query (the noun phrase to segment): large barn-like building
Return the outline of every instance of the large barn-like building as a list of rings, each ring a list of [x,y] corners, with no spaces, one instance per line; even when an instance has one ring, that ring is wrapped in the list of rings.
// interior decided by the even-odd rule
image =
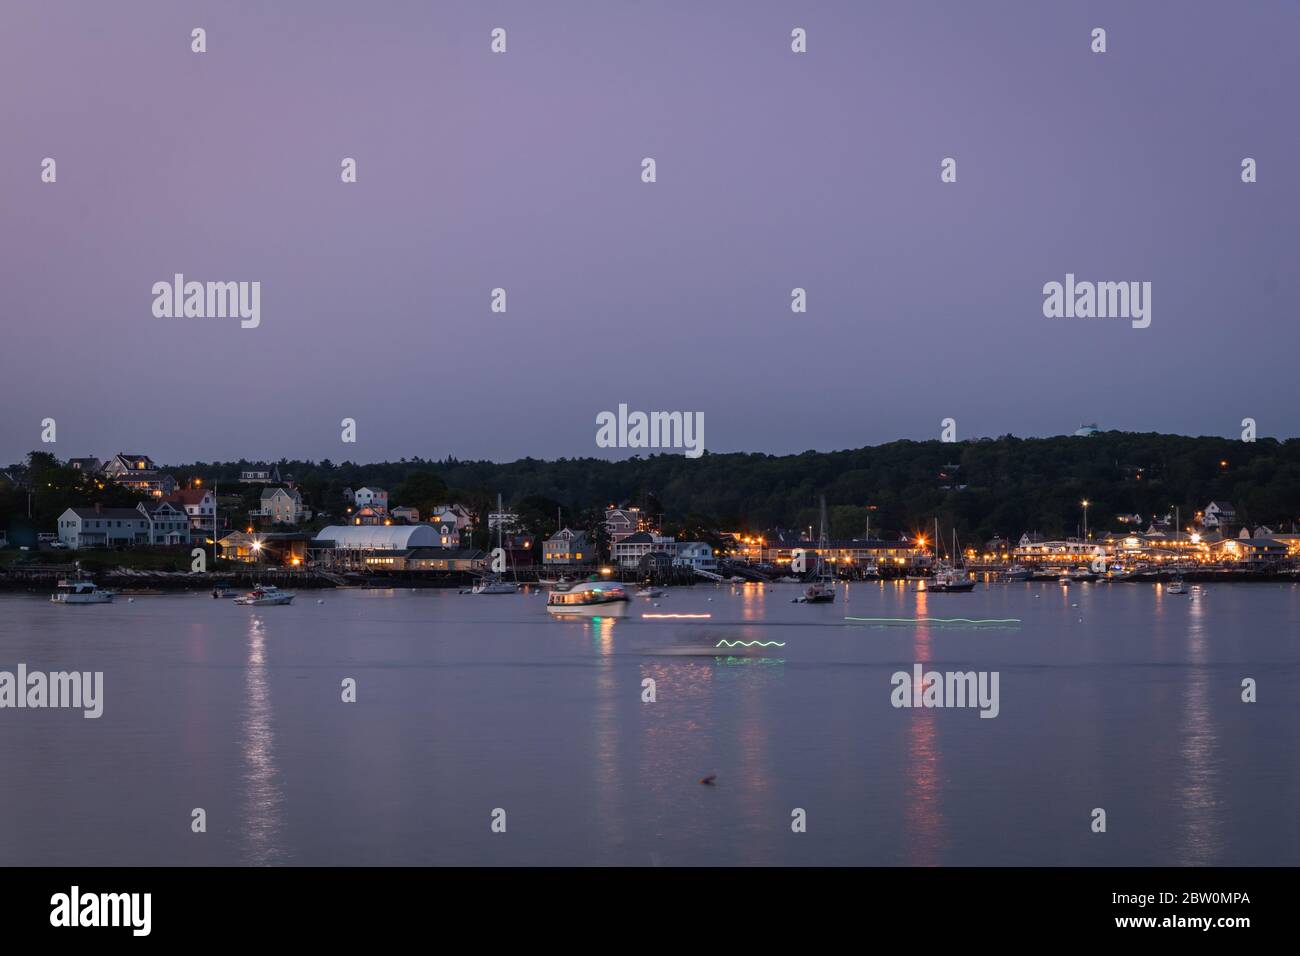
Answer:
[[[481,551],[442,546],[436,526],[420,525],[339,525],[324,527],[310,545],[313,560],[325,567],[340,571],[361,570],[380,572],[406,572],[419,571],[463,573],[479,569],[485,557]]]
[[[317,541],[332,541],[336,550],[373,551],[387,551],[404,550],[416,547],[437,547],[439,543],[438,535],[431,525],[332,525],[324,528],[317,535]]]

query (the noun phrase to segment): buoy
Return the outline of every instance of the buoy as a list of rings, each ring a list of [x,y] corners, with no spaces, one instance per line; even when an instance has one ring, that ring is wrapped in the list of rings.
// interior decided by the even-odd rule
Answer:
[[[323,605],[324,603],[323,599],[318,599],[316,603],[318,604],[316,605]]]
[[[698,781],[703,785],[711,786],[715,785],[716,778],[716,774],[711,774]]]

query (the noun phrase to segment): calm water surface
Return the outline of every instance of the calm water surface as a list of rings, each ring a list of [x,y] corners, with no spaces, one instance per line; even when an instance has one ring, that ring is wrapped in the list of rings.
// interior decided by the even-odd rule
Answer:
[[[104,715],[89,721],[78,711],[0,709],[0,865],[215,864],[947,864],[1300,864],[1300,586],[1218,584],[1188,596],[1167,595],[1154,585],[981,585],[972,595],[919,595],[900,583],[854,583],[831,606],[794,606],[795,585],[683,588],[653,603],[638,598],[628,619],[598,621],[548,620],[541,595],[471,596],[448,591],[305,591],[292,607],[249,609],[202,594],[148,597],[97,607],[56,607],[34,597],[0,596],[0,669],[104,671]],[[976,710],[894,709],[890,675],[917,662],[933,670],[994,670],[1000,672],[1000,716],[981,720]],[[850,626],[844,616],[1019,618],[1005,627],[899,623]],[[757,656],[717,657],[723,640],[780,641]],[[640,613],[710,613],[708,620],[646,620]],[[1106,808],[1108,833],[1089,832],[1092,808]],[[1242,678],[1258,681],[1258,704],[1240,702]],[[189,831],[194,807],[207,810],[208,833]],[[507,833],[489,831],[493,808],[506,810]],[[807,812],[807,833],[791,833],[791,810]],[[340,701],[345,677],[357,680],[358,702]],[[656,680],[657,702],[642,703],[643,679]]]

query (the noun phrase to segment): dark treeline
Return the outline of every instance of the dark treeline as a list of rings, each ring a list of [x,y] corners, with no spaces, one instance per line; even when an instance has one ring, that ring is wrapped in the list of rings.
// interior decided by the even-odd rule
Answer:
[[[1300,514],[1300,439],[1246,442],[1221,438],[1109,432],[1083,437],[1021,439],[1009,436],[956,443],[901,441],[853,450],[781,456],[758,454],[706,454],[697,460],[669,454],[615,461],[589,458],[508,462],[409,459],[368,464],[301,461],[198,463],[166,466],[184,486],[196,477],[234,491],[240,470],[277,463],[282,475],[291,475],[313,509],[337,515],[343,512],[342,489],[371,485],[390,490],[390,503],[429,508],[452,501],[469,504],[476,514],[495,506],[496,492],[524,516],[527,529],[543,535],[554,530],[556,506],[564,509],[565,524],[590,528],[603,505],[631,503],[662,517],[665,531],[704,537],[712,530],[804,529],[817,523],[817,497],[827,496],[833,537],[862,537],[869,522],[873,533],[928,531],[935,517],[971,543],[1036,530],[1051,536],[1075,535],[1082,520],[1080,500],[1089,499],[1089,526],[1097,531],[1116,527],[1115,515],[1137,513],[1146,521],[1181,507],[1185,524],[1212,499],[1232,501],[1242,521],[1288,529]],[[0,488],[0,526],[27,507],[23,492]],[[63,501],[46,498],[39,511],[44,524]]]

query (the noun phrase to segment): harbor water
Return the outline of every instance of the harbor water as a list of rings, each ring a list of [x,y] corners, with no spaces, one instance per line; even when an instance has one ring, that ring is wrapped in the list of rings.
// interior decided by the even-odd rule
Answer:
[[[476,597],[449,590],[304,591],[290,607],[245,607],[201,593],[143,596],[99,606],[54,606],[42,597],[0,595],[0,670],[103,672],[102,716],[88,720],[80,709],[0,708],[0,865],[467,865],[1300,865],[1300,585],[1222,584],[1176,596],[1153,584],[981,584],[972,594],[927,594],[902,581],[841,584],[834,604],[796,605],[797,585],[703,585],[633,600],[624,619],[550,619],[541,592]],[[894,674],[924,671],[997,674],[996,717],[971,706],[899,707]]]

